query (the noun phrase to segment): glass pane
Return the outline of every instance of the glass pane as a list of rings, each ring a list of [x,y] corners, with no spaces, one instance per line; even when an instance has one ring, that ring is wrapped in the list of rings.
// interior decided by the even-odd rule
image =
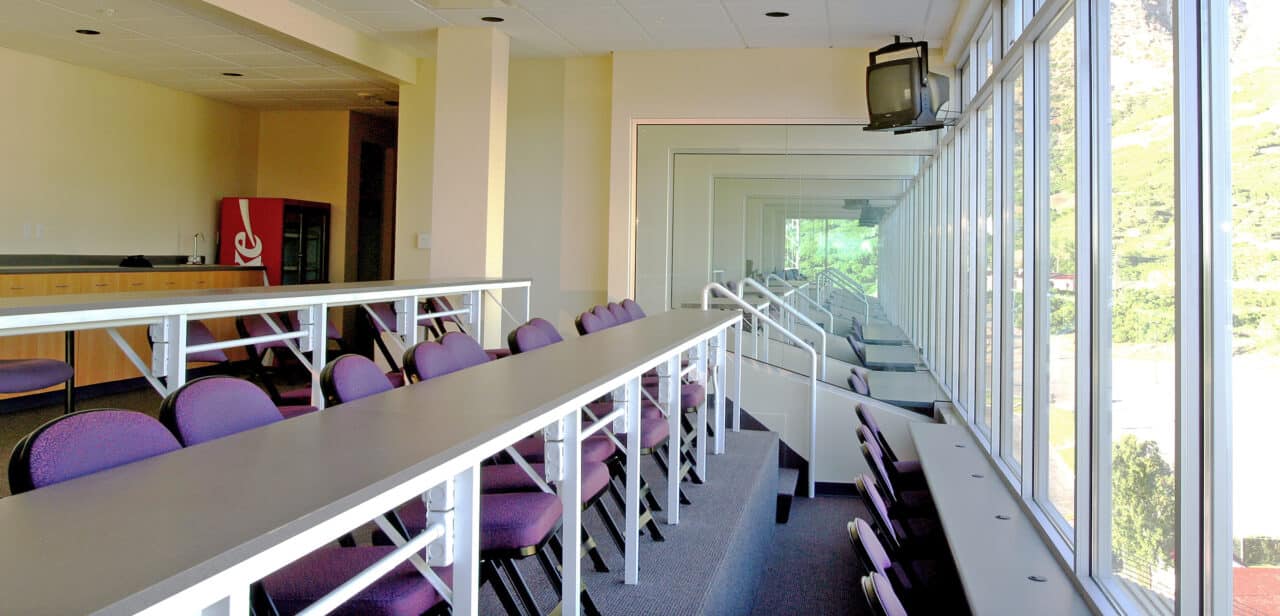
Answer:
[[[1017,78],[1008,85],[1010,114],[1007,150],[1010,154],[1006,168],[1006,181],[1011,204],[1008,230],[1004,233],[1009,237],[1010,256],[1003,268],[1005,279],[1002,288],[1009,290],[1009,298],[1003,302],[1006,307],[1003,317],[1004,347],[1009,353],[1009,368],[1005,375],[1009,380],[1010,402],[1010,426],[1002,431],[1008,444],[1006,458],[1012,460],[1015,466],[1021,466],[1022,459],[1024,346],[1023,341],[1024,296],[1023,280],[1025,259],[1024,242],[1024,150],[1023,146],[1024,114],[1023,76],[1020,67],[1014,69]]]
[[[993,103],[989,101],[977,112],[980,132],[979,153],[981,161],[979,192],[979,209],[976,228],[979,244],[980,273],[977,282],[981,312],[978,323],[978,351],[977,360],[980,366],[978,389],[979,430],[991,434],[993,418],[993,292],[994,160],[993,142],[994,132]]]
[[[1175,581],[1173,566],[1175,523],[1174,493],[1176,268],[1175,264],[1173,92],[1173,47],[1171,18],[1144,0],[1110,0],[1111,211],[1100,214],[1110,222],[1110,231],[1101,240],[1100,257],[1104,259],[1098,289],[1111,311],[1099,351],[1110,370],[1099,375],[1101,417],[1107,417],[1106,405],[1110,403],[1111,463],[1111,567],[1115,574],[1147,601],[1173,608]]]
[[[1280,121],[1276,101],[1280,99],[1280,40],[1275,29],[1280,20],[1280,4],[1271,0],[1233,0],[1231,7],[1229,60],[1231,83],[1232,277],[1233,352],[1231,370],[1233,505],[1232,531],[1235,545],[1234,602],[1235,614],[1272,613],[1280,604],[1280,501],[1276,489],[1275,469],[1280,468],[1280,449],[1275,442],[1280,430],[1280,417],[1275,408],[1275,382],[1280,372],[1280,227]]]
[[[963,358],[959,376],[959,402],[963,405],[966,416],[973,417],[973,408],[971,394],[974,372],[972,362],[972,344],[969,326],[973,313],[970,307],[973,303],[970,297],[972,274],[972,242],[970,238],[970,190],[973,185],[973,179],[970,174],[974,169],[970,148],[971,125],[962,128],[960,141],[962,150],[966,155],[960,157],[961,162],[960,211],[959,225],[960,245],[960,265],[959,296],[961,332],[961,346],[958,355]]]
[[[1074,19],[1069,19],[1054,36],[1048,44],[1049,145],[1048,257],[1047,305],[1048,353],[1043,370],[1047,372],[1048,436],[1047,467],[1049,501],[1070,526],[1074,521],[1075,486],[1076,288],[1076,273],[1075,62],[1075,36]]]

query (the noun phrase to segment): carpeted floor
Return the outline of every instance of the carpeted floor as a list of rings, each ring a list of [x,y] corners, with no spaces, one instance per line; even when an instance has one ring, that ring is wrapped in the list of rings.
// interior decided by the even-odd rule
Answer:
[[[860,589],[859,580],[864,573],[857,561],[846,532],[846,523],[855,517],[870,518],[860,499],[840,496],[819,496],[812,499],[797,497],[793,504],[789,523],[776,526],[773,545],[773,558],[769,560],[756,597],[752,614],[756,616],[846,614],[870,614]]]

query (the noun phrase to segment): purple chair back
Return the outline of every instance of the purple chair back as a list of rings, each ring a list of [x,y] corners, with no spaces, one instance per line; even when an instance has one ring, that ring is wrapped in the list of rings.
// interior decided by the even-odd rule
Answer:
[[[620,304],[623,309],[629,314],[632,320],[643,318],[647,315],[642,309],[638,303],[631,299],[627,298],[622,300]]]
[[[601,316],[594,311],[588,311],[579,315],[575,322],[576,328],[580,335],[586,335],[606,329],[611,326]]]
[[[11,491],[16,494],[47,486],[177,450],[182,447],[173,435],[155,418],[139,412],[115,409],[100,409],[83,411],[62,416],[44,424],[20,441],[13,450],[8,470]]]
[[[237,318],[237,326],[242,336],[247,338],[271,335],[276,333],[265,320],[263,315],[245,315]],[[268,349],[275,348],[286,348],[284,341],[273,341],[271,342],[259,343],[251,345],[254,352],[260,355]],[[289,331],[291,327],[286,315],[269,315],[283,331]]]
[[[880,573],[872,573],[870,583],[871,588],[867,598],[875,612],[884,616],[909,616],[893,589],[888,578]],[[867,590],[864,584],[864,592]]]
[[[865,380],[855,371],[852,371],[848,378],[848,382],[852,391],[861,395],[870,396],[869,387]]]
[[[216,342],[216,338],[203,322],[196,320],[187,322],[187,344],[191,346]],[[198,362],[221,363],[230,361],[224,350],[219,349],[187,354],[187,362]],[[148,343],[154,345],[150,332],[148,327]]]
[[[512,352],[516,354],[527,352],[553,344],[562,340],[559,334],[551,324],[540,319],[535,319],[518,327],[508,335],[508,344]],[[534,321],[544,321],[538,324]]]
[[[862,497],[872,505],[872,511],[876,518],[876,522],[880,526],[884,536],[892,543],[895,548],[901,545],[901,538],[896,531],[888,512],[888,508],[880,494],[874,478],[866,474],[860,474],[855,483]]]
[[[426,300],[428,311],[434,313],[454,311],[454,308],[449,299],[445,297],[431,297]],[[434,319],[439,330],[439,335],[444,335],[448,331],[445,326],[447,322],[455,325],[458,331],[466,332],[462,322],[456,315],[448,315],[450,316],[436,317]]]
[[[600,305],[592,307],[591,312],[598,317],[605,323],[606,327],[612,327],[619,324],[614,315],[606,306]]]
[[[606,308],[612,316],[616,324],[620,324],[630,322],[632,319],[629,313],[619,304],[615,302],[609,302],[606,306]]]
[[[476,341],[467,335],[459,332],[451,332],[438,341],[426,341],[416,345],[406,353],[404,360],[406,371],[416,381],[424,381],[490,361],[490,357]]]
[[[896,461],[899,459],[887,440],[870,410],[859,403],[855,408],[856,414],[863,425],[867,427],[874,436],[876,441],[879,446],[881,451],[889,461]]]
[[[190,381],[168,395],[161,404],[160,421],[187,447],[243,431],[284,420],[284,417],[268,395],[256,385],[248,381],[228,376],[209,376]]]
[[[851,539],[854,543],[868,573],[873,572],[885,573],[893,564],[891,559],[869,524],[863,518],[856,518],[851,524]]]
[[[889,477],[883,454],[873,436],[869,432],[864,435],[860,433],[860,438],[863,442],[862,447],[862,453],[874,472],[882,490],[882,496],[891,502],[896,501],[896,492]],[[860,427],[859,431],[865,430],[865,427]]]
[[[396,326],[396,315],[394,304],[388,302],[383,303],[378,303],[368,304],[368,307],[373,314],[365,313],[374,329],[379,333],[383,332],[394,331]],[[375,315],[377,319],[372,318]]]
[[[536,327],[549,339],[553,342],[558,342],[563,341],[563,337],[558,332],[555,326],[550,322],[539,317],[535,317],[528,322]]]
[[[859,362],[864,363],[866,362],[866,349],[863,343],[854,339],[852,334],[846,337],[846,338]]]
[[[352,354],[345,354],[331,361],[321,372],[321,386],[326,398],[336,403],[348,402],[394,389],[387,376],[373,361],[363,356]]]

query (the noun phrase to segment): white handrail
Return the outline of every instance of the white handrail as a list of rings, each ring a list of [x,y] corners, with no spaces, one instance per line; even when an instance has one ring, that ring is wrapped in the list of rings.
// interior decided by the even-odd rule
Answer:
[[[808,295],[804,293],[796,293],[797,296],[805,300],[810,305],[825,313],[828,318],[828,331],[835,332],[834,320],[834,316],[832,312]],[[807,281],[799,287],[792,285],[787,281],[773,274],[770,274],[771,277],[776,278],[787,286],[797,290],[802,290],[810,285]]]
[[[745,312],[750,314],[768,324],[773,324],[788,338],[810,353],[809,434],[808,497],[813,498],[815,490],[815,481],[817,465],[816,410],[818,370],[817,352],[812,347],[793,333],[779,325],[769,317],[722,285],[717,283],[710,283],[704,287],[702,294],[702,310],[708,310],[711,291],[715,291],[722,297],[737,305]],[[739,374],[741,376],[741,352],[737,357]],[[735,414],[742,407],[739,401],[735,406]]]
[[[841,287],[852,294],[864,304],[864,324],[870,322],[870,307],[869,300],[863,292],[856,288],[850,286],[851,280],[847,282],[839,277],[845,274],[829,268],[819,274],[819,277],[824,277]]]
[[[780,305],[782,309],[788,312],[815,331],[818,337],[820,349],[820,378],[826,381],[827,340],[826,331],[813,321],[792,306],[788,305],[763,285],[751,278],[743,278],[737,285],[737,293],[740,298],[743,292],[744,285],[750,285],[766,297]]]

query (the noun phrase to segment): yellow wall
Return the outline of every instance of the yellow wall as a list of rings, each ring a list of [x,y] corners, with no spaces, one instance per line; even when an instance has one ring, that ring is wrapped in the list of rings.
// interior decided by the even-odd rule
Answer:
[[[259,113],[201,97],[45,58],[0,48],[0,189],[0,253],[115,254],[185,254],[191,251],[192,235],[200,231],[206,237],[201,252],[212,256],[219,198],[254,191]]]
[[[257,157],[258,165],[256,196],[291,198],[331,203],[330,282],[344,281],[348,156],[350,111],[263,111],[261,115]]]
[[[573,319],[579,312],[605,299],[607,246],[608,150],[610,63],[606,56],[559,60],[512,60],[510,67],[507,183],[504,275],[534,279],[532,314],[551,320],[563,331],[573,331]]]
[[[632,183],[634,140],[631,124],[638,120],[669,119],[704,120],[780,120],[794,122],[822,120],[866,121],[864,76],[869,52],[864,49],[760,49],[614,53],[612,68],[612,103],[609,208],[609,245],[608,288],[611,298],[629,294],[634,273],[634,197]]]

